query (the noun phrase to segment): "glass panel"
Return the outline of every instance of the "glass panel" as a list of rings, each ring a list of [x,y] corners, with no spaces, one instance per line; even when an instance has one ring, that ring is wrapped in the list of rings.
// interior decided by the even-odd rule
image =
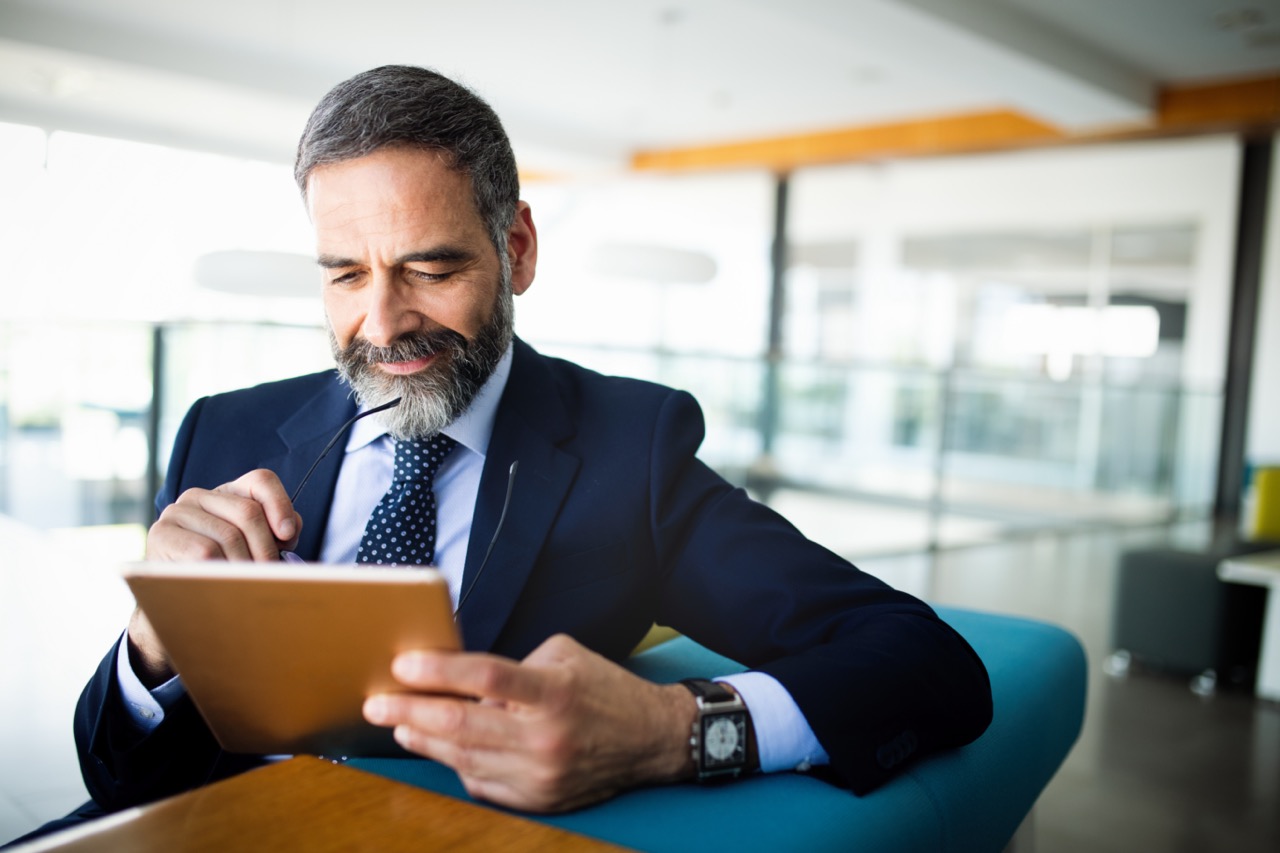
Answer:
[[[781,421],[773,462],[783,487],[765,498],[815,540],[840,553],[861,554],[922,549],[930,542],[930,521],[924,509],[934,491],[939,434],[940,376],[930,370],[871,366],[788,363],[781,369]]]
[[[117,524],[149,525],[153,515],[148,477],[150,408],[152,403],[152,356],[155,327],[144,324],[61,322],[53,323],[0,323],[0,512],[38,529]],[[332,367],[324,332],[315,328],[228,324],[193,324],[163,328],[166,380],[159,446],[161,475],[181,418],[198,396]]]
[[[945,545],[998,533],[1092,522],[1146,521],[1202,510],[1212,502],[1226,298],[1220,284],[1229,270],[1228,234],[1235,213],[1231,187],[1239,152],[1234,141],[1198,140],[801,170],[793,177],[784,382],[776,460],[789,489],[866,500],[875,508],[920,512],[913,526]],[[880,548],[885,537],[868,534],[867,547]]]
[[[763,371],[759,360],[738,358],[671,354],[646,350],[626,350],[615,347],[577,347],[560,344],[551,344],[539,348],[544,354],[563,357],[606,374],[644,379],[687,391],[693,395],[702,409],[707,433],[698,456],[733,482],[745,485],[750,470],[757,461],[760,449],[759,418]]]
[[[168,324],[163,327],[165,384],[160,422],[159,457],[161,474],[166,470],[173,439],[188,408],[199,397],[333,368],[327,335],[319,327],[297,327],[261,324],[209,323]]]
[[[150,374],[151,342],[148,328],[139,324],[80,324],[74,327],[49,323],[0,323],[0,511],[23,523],[42,529],[105,524],[144,523],[150,520],[146,483],[148,455],[147,422],[151,396]]]

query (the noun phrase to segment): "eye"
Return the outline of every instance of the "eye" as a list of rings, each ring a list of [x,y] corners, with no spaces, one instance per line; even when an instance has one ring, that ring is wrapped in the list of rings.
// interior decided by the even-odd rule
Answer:
[[[329,284],[333,285],[344,286],[355,284],[360,278],[362,274],[360,270],[351,270],[344,272],[332,273],[329,279]]]
[[[406,273],[409,277],[419,281],[430,283],[440,282],[448,278],[453,273],[449,272],[433,272],[417,269],[407,268]]]

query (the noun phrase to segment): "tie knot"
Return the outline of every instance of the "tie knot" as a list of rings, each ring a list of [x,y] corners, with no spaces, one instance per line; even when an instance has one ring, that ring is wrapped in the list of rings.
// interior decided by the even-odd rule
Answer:
[[[438,434],[428,438],[396,441],[393,482],[431,482],[442,463],[452,449],[457,445],[456,441],[443,434]]]

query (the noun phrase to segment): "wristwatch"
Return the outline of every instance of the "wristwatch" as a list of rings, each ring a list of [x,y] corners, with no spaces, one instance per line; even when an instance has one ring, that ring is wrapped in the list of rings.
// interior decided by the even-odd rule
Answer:
[[[699,710],[691,728],[690,746],[699,782],[741,775],[750,768],[752,759],[750,714],[742,700],[736,693],[725,686],[705,679],[685,679],[680,682],[693,693]]]

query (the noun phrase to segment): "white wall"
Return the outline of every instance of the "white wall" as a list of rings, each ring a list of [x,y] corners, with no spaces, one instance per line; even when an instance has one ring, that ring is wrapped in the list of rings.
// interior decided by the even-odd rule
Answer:
[[[645,347],[659,345],[679,351],[755,357],[763,350],[766,336],[769,273],[768,258],[773,216],[773,180],[765,171],[745,171],[686,176],[644,175],[553,183],[529,182],[522,188],[540,235],[536,286],[516,301],[517,332],[534,342]],[[660,265],[663,250],[692,253],[714,265],[714,274],[707,281],[684,281],[675,269],[657,270],[642,262],[646,256]],[[601,254],[617,257],[620,249],[634,263],[602,264]]]

